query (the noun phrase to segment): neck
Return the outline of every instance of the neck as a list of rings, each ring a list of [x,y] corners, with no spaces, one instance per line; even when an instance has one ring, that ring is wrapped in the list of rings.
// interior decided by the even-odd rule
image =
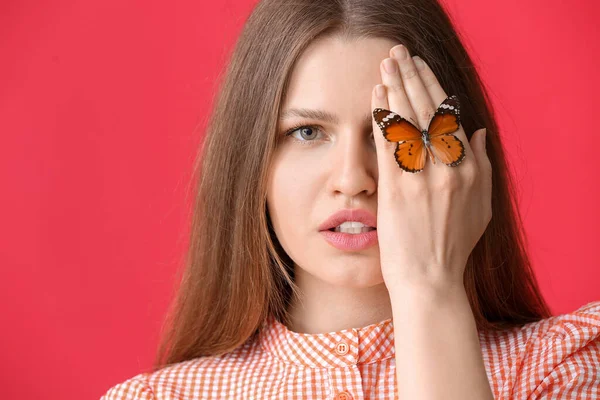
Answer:
[[[358,328],[383,321],[392,317],[392,311],[390,298],[387,288],[383,282],[369,287],[335,286],[318,279],[299,268],[296,268],[295,281],[300,289],[300,298],[293,298],[289,308],[291,326],[288,327],[291,331],[310,334],[332,332],[352,328]]]

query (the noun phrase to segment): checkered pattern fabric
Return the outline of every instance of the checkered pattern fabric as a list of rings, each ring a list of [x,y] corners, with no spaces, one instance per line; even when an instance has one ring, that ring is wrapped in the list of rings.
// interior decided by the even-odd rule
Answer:
[[[293,332],[271,316],[264,324],[257,341],[249,342],[227,355],[197,358],[166,367],[153,373],[142,373],[112,387],[102,396],[101,400],[132,400],[259,399],[329,399],[333,400],[370,399],[396,399],[395,374],[394,326],[391,319],[360,328],[319,334],[305,334]],[[479,338],[488,378],[496,400],[523,399],[600,399],[600,301],[590,303],[571,313],[556,316],[523,326],[502,331],[479,331]]]

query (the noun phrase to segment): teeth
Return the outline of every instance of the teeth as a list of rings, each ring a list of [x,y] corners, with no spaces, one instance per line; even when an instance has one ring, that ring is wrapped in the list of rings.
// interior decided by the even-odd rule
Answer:
[[[364,224],[359,222],[351,221],[346,221],[339,225],[337,228],[357,228],[368,227]]]
[[[335,228],[334,232],[338,232],[354,234],[368,232],[375,229],[359,222],[353,221],[346,221]]]

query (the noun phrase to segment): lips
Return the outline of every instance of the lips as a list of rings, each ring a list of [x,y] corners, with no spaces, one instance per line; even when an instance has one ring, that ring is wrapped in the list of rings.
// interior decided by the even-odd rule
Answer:
[[[377,224],[377,219],[374,214],[364,209],[342,209],[333,214],[318,227],[319,231],[324,231],[332,229],[336,227],[344,222],[349,221],[353,221],[360,222],[369,227],[376,228]]]
[[[320,233],[328,243],[339,250],[348,251],[360,251],[365,250],[379,243],[378,240],[377,230],[356,234],[352,234],[337,232],[333,232],[326,230],[320,232]]]

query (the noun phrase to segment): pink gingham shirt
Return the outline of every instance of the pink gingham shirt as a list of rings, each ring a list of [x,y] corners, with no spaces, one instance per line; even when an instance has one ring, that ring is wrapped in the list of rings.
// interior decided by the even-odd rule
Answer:
[[[102,396],[101,400],[267,399],[329,399],[334,400],[395,399],[395,368],[394,327],[391,319],[360,328],[317,334],[304,334],[293,332],[271,316],[264,324],[257,341],[253,343],[248,342],[232,352],[221,356],[201,357],[176,364],[152,373],[141,373],[113,386]],[[556,316],[519,327],[496,332],[480,331],[479,338],[488,378],[496,400],[521,399],[600,399],[600,301],[588,304],[571,313]]]

